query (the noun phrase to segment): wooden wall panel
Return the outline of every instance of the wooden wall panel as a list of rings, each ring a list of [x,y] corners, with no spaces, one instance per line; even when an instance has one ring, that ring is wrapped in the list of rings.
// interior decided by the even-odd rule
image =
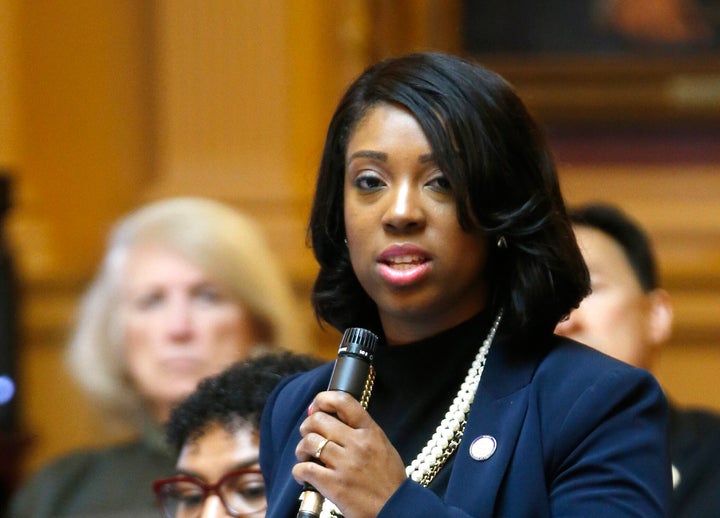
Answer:
[[[270,200],[288,198],[292,193],[285,178],[288,170],[289,134],[286,120],[290,98],[287,58],[284,39],[262,37],[267,34],[285,34],[288,30],[281,2],[224,2],[158,1],[155,30],[156,120],[155,180],[149,194],[162,196],[190,190],[212,196],[231,197],[238,201],[263,199]]]
[[[18,161],[19,144],[18,139],[19,128],[18,105],[18,58],[17,54],[19,50],[17,24],[16,25],[18,7],[16,1],[10,1],[0,2],[0,68],[3,72],[0,77],[0,166],[14,166]]]
[[[97,261],[109,221],[133,203],[137,187],[147,173],[149,153],[147,86],[147,20],[143,1],[114,1],[107,4],[86,0],[74,2],[21,2],[18,13],[20,46],[18,73],[22,123],[20,161],[18,167],[20,212],[30,229],[21,228],[17,235],[21,249],[31,248],[34,253],[22,254],[31,277],[52,280],[84,277]]]

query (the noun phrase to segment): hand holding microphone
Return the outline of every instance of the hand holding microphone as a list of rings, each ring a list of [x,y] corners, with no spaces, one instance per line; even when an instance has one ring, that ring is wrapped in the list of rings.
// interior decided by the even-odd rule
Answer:
[[[346,392],[366,405],[372,378],[372,363],[378,339],[377,335],[368,330],[360,328],[350,328],[345,331],[338,350],[338,355],[327,390],[336,390]],[[300,497],[300,507],[296,518],[319,518],[324,498],[312,485],[306,483]],[[314,458],[319,459],[323,450],[330,440],[323,438],[314,452]]]

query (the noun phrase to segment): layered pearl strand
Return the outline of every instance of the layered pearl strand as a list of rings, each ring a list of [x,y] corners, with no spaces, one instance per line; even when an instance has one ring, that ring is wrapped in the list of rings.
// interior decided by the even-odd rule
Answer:
[[[455,452],[462,438],[467,420],[467,416],[472,403],[484,369],[486,358],[502,317],[502,309],[498,314],[475,358],[457,394],[441,422],[424,448],[406,469],[408,477],[426,487],[430,483],[449,457]]]
[[[425,487],[427,487],[448,459],[456,450],[462,438],[467,420],[467,415],[472,404],[483,373],[487,355],[502,318],[502,310],[500,310],[477,354],[456,396],[438,427],[423,449],[406,469],[407,476]],[[326,499],[323,503],[320,518],[335,518],[343,516],[334,504]]]

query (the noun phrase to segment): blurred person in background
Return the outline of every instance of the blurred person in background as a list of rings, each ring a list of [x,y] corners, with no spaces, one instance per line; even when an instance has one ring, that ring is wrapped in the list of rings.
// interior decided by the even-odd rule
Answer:
[[[235,364],[216,376],[203,380],[192,394],[172,411],[166,430],[168,443],[178,455],[174,476],[155,481],[153,486],[163,518],[190,516],[215,517],[238,516],[264,517],[266,505],[264,483],[259,465],[259,422],[266,399],[280,380],[292,374],[309,370],[320,365],[322,361],[311,356],[286,352],[266,354]]]
[[[175,459],[163,440],[162,427],[172,408],[195,389],[198,382],[255,353],[281,345],[289,349],[310,350],[289,281],[254,223],[236,210],[218,202],[199,198],[175,198],[152,203],[123,218],[113,231],[100,271],[82,300],[77,325],[68,348],[69,369],[84,390],[105,414],[106,421],[129,426],[135,434],[132,441],[102,449],[74,452],[42,468],[16,493],[10,506],[11,518],[39,518],[53,516],[158,516],[150,485],[154,479],[172,473]]]
[[[591,275],[592,292],[571,315],[557,326],[557,333],[577,340],[635,366],[650,370],[662,346],[670,339],[673,319],[672,303],[668,292],[660,287],[655,255],[650,241],[644,230],[633,220],[619,209],[609,204],[594,203],[574,208],[569,212],[580,247]],[[670,448],[673,471],[673,488],[670,516],[686,518],[720,516],[720,416],[707,411],[683,409],[671,405],[670,420]]]

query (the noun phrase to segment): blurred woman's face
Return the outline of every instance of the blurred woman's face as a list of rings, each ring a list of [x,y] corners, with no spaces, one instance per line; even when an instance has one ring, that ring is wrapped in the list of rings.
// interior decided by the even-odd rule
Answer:
[[[121,325],[127,371],[133,383],[159,421],[165,421],[172,407],[194,390],[198,382],[205,377],[216,374],[232,363],[245,357],[258,340],[256,326],[245,308],[230,296],[225,288],[207,276],[204,271],[175,252],[165,248],[145,247],[131,251],[126,267],[120,305]]]

